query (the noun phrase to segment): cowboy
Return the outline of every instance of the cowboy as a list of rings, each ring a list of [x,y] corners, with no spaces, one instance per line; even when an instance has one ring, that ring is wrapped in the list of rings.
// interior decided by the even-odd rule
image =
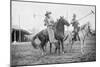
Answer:
[[[48,36],[49,34],[49,39],[51,43],[56,43],[57,41],[55,38],[54,34],[54,30],[52,29],[54,24],[54,21],[51,16],[51,12],[46,11],[44,22],[45,22],[44,25],[47,26]]]
[[[74,30],[73,30],[75,41],[76,39],[77,34],[78,36],[79,24],[79,23],[76,19],[76,14],[73,14],[73,18],[71,22],[71,23],[74,28]]]

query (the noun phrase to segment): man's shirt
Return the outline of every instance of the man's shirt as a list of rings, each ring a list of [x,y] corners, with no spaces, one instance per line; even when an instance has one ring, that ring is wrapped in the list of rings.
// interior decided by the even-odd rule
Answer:
[[[48,26],[52,26],[54,23],[53,19],[51,17],[49,18],[45,17],[44,22],[46,23],[44,25]]]

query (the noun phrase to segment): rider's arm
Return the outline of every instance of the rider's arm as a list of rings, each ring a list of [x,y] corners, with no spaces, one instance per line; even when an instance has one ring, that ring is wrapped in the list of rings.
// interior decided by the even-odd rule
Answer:
[[[80,25],[78,21],[76,21],[78,26],[79,25]]]
[[[44,20],[44,26],[47,26],[48,21],[46,17]]]
[[[54,23],[54,21],[52,17],[49,18],[50,25],[53,25]]]

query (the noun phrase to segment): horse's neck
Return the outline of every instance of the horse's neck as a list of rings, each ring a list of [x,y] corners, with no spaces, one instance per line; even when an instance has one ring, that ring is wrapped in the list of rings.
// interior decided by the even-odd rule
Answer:
[[[83,25],[79,28],[82,30],[84,30],[86,26],[86,24]]]
[[[83,28],[82,26],[80,31],[84,31],[85,34],[89,33],[88,32],[88,25],[84,24],[86,25],[83,25]]]
[[[62,30],[64,29],[64,24],[60,22],[58,22],[56,26],[57,29],[61,31]]]
[[[64,35],[64,25],[60,22],[59,21],[56,25],[56,29],[55,27],[56,31],[56,33],[61,34],[59,35]]]
[[[86,24],[85,31],[87,31],[88,33],[89,29],[88,24],[87,26]]]

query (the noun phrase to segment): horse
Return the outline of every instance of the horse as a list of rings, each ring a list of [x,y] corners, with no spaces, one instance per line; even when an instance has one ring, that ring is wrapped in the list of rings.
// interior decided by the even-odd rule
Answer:
[[[67,20],[65,20],[63,16],[60,16],[60,19],[58,20],[57,21],[54,25],[54,29],[55,37],[58,41],[59,45],[60,43],[59,47],[58,48],[60,51],[60,46],[61,44],[62,48],[62,52],[64,53],[63,38],[64,40],[64,32],[65,30],[64,25],[69,26],[70,25]],[[51,45],[51,44],[50,43],[50,45]],[[51,47],[52,49],[52,46]],[[56,49],[57,51],[57,48]]]
[[[77,39],[78,37],[81,45],[81,53],[84,54],[84,50],[83,49],[85,45],[84,42],[89,33],[91,34],[90,29],[90,23],[88,21],[87,23],[79,27],[79,31],[77,32],[78,34],[77,35]],[[74,40],[74,36],[76,35],[72,35],[74,34],[70,31],[68,31],[69,33],[65,36],[64,41],[67,40],[69,40],[70,46],[71,44],[71,47],[70,52],[72,48],[72,46],[76,40]]]
[[[67,22],[69,21],[66,21],[63,17],[59,17],[61,18],[56,21],[58,22],[55,22],[53,27],[55,38],[57,41],[58,39],[58,43],[55,44],[56,48],[55,47],[55,52],[56,52],[58,48],[59,52],[60,54],[60,45],[62,45],[62,52],[64,52],[63,40],[64,36],[64,25],[70,26],[68,25],[71,25]],[[37,37],[41,42],[39,47],[42,49],[42,53],[45,54],[45,47],[47,42],[49,42],[50,44],[50,53],[51,53],[52,45],[52,43],[50,43],[48,33],[47,30],[48,29],[45,29],[43,30],[38,33],[33,37],[31,42],[34,48],[38,48],[36,43],[34,42]]]
[[[45,47],[47,42],[49,41],[47,29],[43,29],[45,30],[42,30],[39,32],[34,36],[33,37],[31,41],[32,46],[36,49],[40,48],[42,52],[43,55],[45,52]],[[39,45],[34,41],[38,38],[41,42]]]
[[[80,27],[80,31],[78,33],[80,39],[81,47],[81,53],[84,54],[85,41],[85,40],[89,33],[91,34],[90,31],[90,22],[87,22],[87,23]]]

